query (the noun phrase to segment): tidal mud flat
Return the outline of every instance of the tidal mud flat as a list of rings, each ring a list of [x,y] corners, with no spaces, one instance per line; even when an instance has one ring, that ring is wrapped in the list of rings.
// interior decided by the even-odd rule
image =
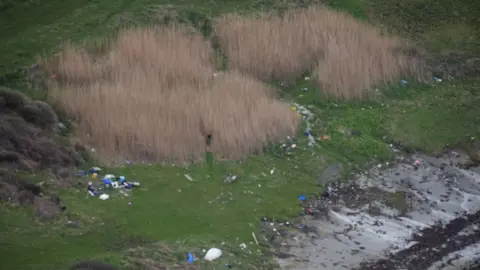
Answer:
[[[387,269],[426,270],[480,269],[480,167],[465,168],[468,156],[457,152],[451,152],[441,157],[434,157],[423,155],[404,157],[399,156],[396,161],[390,164],[380,164],[369,171],[359,175],[352,182],[342,183],[331,183],[327,186],[325,195],[307,202],[315,214],[305,217],[304,223],[307,230],[296,232],[287,236],[284,243],[288,248],[289,255],[276,259],[283,269],[304,269],[333,270],[340,269],[363,270]]]

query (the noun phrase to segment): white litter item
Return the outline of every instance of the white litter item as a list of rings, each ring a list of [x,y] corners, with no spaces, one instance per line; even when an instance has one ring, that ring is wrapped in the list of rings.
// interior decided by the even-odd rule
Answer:
[[[192,177],[188,174],[184,174],[184,176],[187,180],[192,181],[194,181]]]
[[[115,188],[119,188],[119,185],[117,181],[113,181],[115,182],[112,182],[112,187]]]
[[[109,199],[109,195],[107,194],[103,194],[99,196],[99,199],[104,200],[105,200]]]
[[[222,251],[220,249],[216,248],[210,248],[205,255],[204,259],[209,261],[213,261],[213,260],[217,259],[222,256]]]
[[[104,176],[104,179],[114,179],[115,177],[115,176],[111,174],[108,174]]]

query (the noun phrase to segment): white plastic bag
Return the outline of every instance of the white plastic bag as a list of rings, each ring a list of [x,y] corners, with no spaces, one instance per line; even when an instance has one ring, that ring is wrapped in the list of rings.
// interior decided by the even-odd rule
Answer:
[[[220,249],[216,248],[210,248],[206,253],[204,259],[210,261],[212,261],[219,258],[222,255],[222,251]]]

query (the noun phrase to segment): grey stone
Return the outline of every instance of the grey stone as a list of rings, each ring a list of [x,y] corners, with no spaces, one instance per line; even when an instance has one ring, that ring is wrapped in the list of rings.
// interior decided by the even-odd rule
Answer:
[[[330,165],[319,175],[318,180],[318,184],[320,184],[325,185],[325,184],[339,180],[342,176],[343,171],[344,167],[343,164],[339,163],[335,163]]]

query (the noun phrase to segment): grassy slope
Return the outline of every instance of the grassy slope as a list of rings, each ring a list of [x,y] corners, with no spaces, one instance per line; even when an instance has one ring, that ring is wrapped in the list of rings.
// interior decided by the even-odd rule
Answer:
[[[277,155],[278,151],[271,151],[243,162],[215,163],[212,173],[200,165],[187,168],[152,166],[134,166],[108,170],[141,181],[147,190],[135,190],[132,198],[115,197],[107,201],[85,199],[84,192],[64,191],[62,195],[72,219],[81,221],[81,229],[64,229],[66,218],[52,223],[39,223],[25,210],[5,205],[1,205],[0,228],[0,252],[3,256],[2,265],[5,269],[63,269],[75,260],[97,257],[119,262],[121,250],[148,245],[153,241],[162,241],[175,246],[179,254],[162,255],[167,259],[182,258],[184,251],[216,245],[224,241],[231,246],[227,251],[239,253],[235,257],[227,255],[219,264],[244,262],[238,269],[256,269],[247,263],[258,265],[259,256],[239,251],[238,244],[251,241],[251,232],[257,230],[257,219],[263,215],[279,217],[297,216],[296,199],[300,193],[315,193],[321,188],[316,186],[319,174],[331,163],[343,163],[346,169],[362,164],[374,158],[381,160],[388,159],[391,155],[385,140],[399,141],[407,146],[437,153],[441,152],[444,145],[462,143],[480,135],[480,121],[474,110],[480,103],[477,79],[429,85],[411,85],[389,88],[386,95],[375,102],[363,103],[342,103],[323,100],[303,79],[294,87],[282,90],[285,96],[306,105],[313,105],[312,110],[318,119],[313,129],[316,136],[328,134],[331,138],[313,149],[304,149],[307,141],[300,136],[297,150],[290,157]],[[140,0],[120,1],[53,0],[49,1],[30,1],[28,5],[19,6],[0,15],[0,74],[5,75],[2,82],[22,88],[21,80],[11,71],[34,62],[35,54],[52,51],[60,41],[68,39],[78,40],[111,32],[122,18],[151,13],[151,6],[169,2],[184,9],[210,15],[225,11],[255,9],[271,5],[274,1],[167,1]],[[447,26],[434,16],[419,15],[426,10],[414,0],[401,0],[398,5],[376,0],[361,1],[357,0],[329,1],[328,5],[346,10],[364,18],[369,14],[376,20],[385,16],[384,20],[396,29],[419,40],[438,54],[443,50],[456,49],[474,53],[473,38],[474,6],[463,5],[468,1],[443,2],[448,9],[436,5],[434,11],[449,18],[462,17],[465,31],[446,31]],[[237,183],[227,185],[221,181],[227,171],[241,176]],[[197,181],[191,182],[184,178],[186,172]],[[360,131],[355,136],[349,135],[348,130]],[[301,87],[309,87],[309,92],[300,91]],[[276,168],[274,174],[270,175],[271,168]],[[421,21],[412,18],[429,18]]]

